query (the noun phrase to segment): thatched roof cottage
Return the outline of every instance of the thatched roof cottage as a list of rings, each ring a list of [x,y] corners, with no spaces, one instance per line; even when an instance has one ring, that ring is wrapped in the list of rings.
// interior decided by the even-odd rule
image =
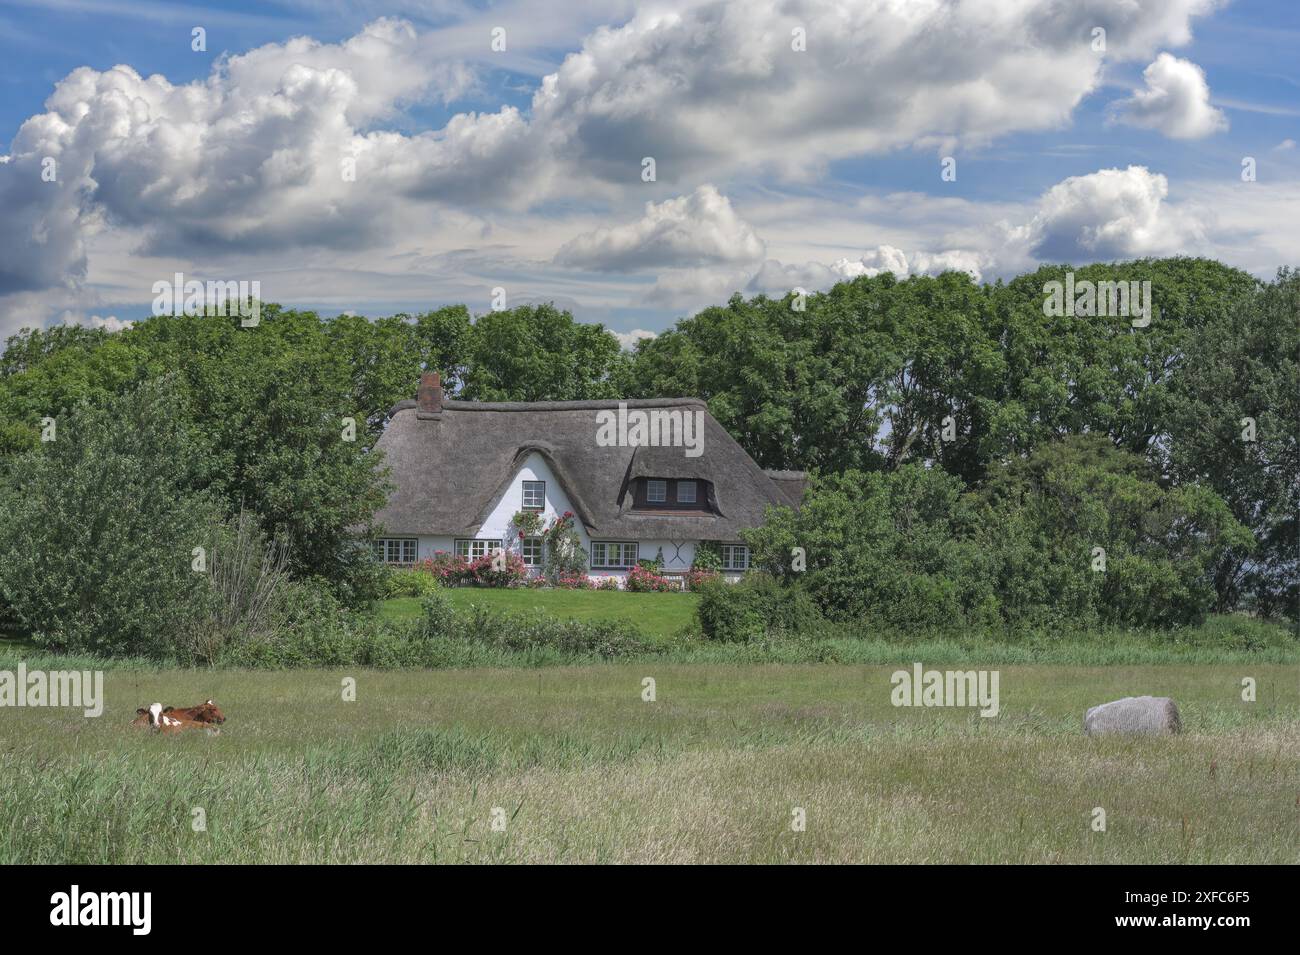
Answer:
[[[605,401],[503,403],[444,400],[437,374],[424,374],[415,400],[399,401],[379,442],[396,489],[375,519],[385,529],[378,549],[383,560],[408,565],[442,551],[477,558],[499,547],[520,551],[530,569],[542,566],[541,540],[519,540],[511,520],[521,511],[536,511],[544,520],[572,511],[592,577],[623,577],[638,559],[662,558],[665,574],[685,573],[701,541],[718,542],[726,573],[736,577],[748,568],[748,552],[738,537],[742,529],[761,525],[767,505],[799,503],[807,477],[803,472],[764,471],[710,415],[703,400],[684,398]]]

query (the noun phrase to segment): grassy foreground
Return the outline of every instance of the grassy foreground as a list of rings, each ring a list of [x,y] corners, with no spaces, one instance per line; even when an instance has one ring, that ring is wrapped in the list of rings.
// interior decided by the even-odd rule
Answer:
[[[1300,681],[1294,666],[1001,667],[1001,715],[983,720],[973,710],[896,708],[890,704],[890,666],[678,666],[649,661],[628,665],[451,671],[292,671],[108,670],[107,707],[98,720],[60,709],[0,709],[0,861],[77,863],[302,862],[1070,862],[1189,863],[1300,862]],[[1088,739],[1079,730],[1086,706],[1144,691],[1177,699],[1186,732],[1164,739]],[[186,705],[213,695],[230,717],[221,736],[157,737],[126,726],[136,706],[155,701]],[[1243,676],[1258,680],[1257,703],[1240,700]],[[1107,832],[1091,830],[1094,806],[1107,810]],[[356,702],[341,700],[344,676],[356,677]],[[656,702],[642,701],[644,677],[656,680]],[[794,808],[806,812],[806,831],[791,831]],[[203,810],[207,831],[193,831],[197,808]],[[506,830],[493,831],[494,808]]]

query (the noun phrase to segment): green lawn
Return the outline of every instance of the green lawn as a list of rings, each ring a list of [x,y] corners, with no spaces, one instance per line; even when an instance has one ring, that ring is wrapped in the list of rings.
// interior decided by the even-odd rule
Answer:
[[[458,609],[478,605],[502,611],[519,612],[541,611],[555,616],[586,621],[621,620],[635,624],[647,637],[666,639],[693,622],[698,595],[690,593],[636,593],[601,591],[465,588],[446,588],[442,592]],[[396,598],[382,602],[378,613],[384,619],[399,619],[413,617],[419,613],[420,598]]]
[[[107,707],[98,720],[64,708],[0,708],[0,863],[473,862],[803,862],[1300,863],[1300,691],[1293,666],[1002,667],[1000,714],[984,720],[968,709],[894,708],[890,701],[890,666],[682,666],[648,663],[528,670],[251,672],[186,670],[107,671]],[[1087,705],[1143,692],[1173,695],[1182,710],[1185,733],[1173,738],[1086,738],[1079,727]],[[157,701],[185,706],[214,696],[229,716],[221,736],[161,737],[127,726],[137,706]],[[1240,700],[1241,677],[1258,680],[1258,703]],[[340,698],[345,677],[356,678],[356,702]],[[1090,827],[1097,807],[1106,810],[1106,832]],[[643,700],[644,678],[656,680],[656,700]],[[790,828],[796,808],[807,816],[804,832]]]

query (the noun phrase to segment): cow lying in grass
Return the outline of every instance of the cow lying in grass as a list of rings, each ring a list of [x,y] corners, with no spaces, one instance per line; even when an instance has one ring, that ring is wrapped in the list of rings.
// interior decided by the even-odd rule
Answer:
[[[220,724],[225,722],[225,716],[210,698],[203,703],[192,707],[179,710],[169,706],[163,709],[163,713],[176,717],[202,723]]]
[[[221,730],[211,723],[198,721],[185,718],[179,715],[180,711],[175,711],[172,707],[165,711],[160,703],[153,703],[147,708],[142,708],[137,711],[147,720],[147,725],[155,731],[170,734],[176,734],[188,729],[203,729],[214,735],[219,734]],[[141,717],[138,715],[134,725]]]
[[[211,698],[198,705],[179,710],[171,706],[160,709],[160,716],[205,726],[225,722],[224,715]],[[137,708],[137,716],[132,722],[132,726],[141,728],[155,725],[150,715],[150,708]]]

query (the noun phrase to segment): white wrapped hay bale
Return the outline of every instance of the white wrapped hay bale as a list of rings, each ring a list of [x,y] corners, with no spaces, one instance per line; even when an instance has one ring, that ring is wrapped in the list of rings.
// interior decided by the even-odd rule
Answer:
[[[1153,735],[1174,734],[1181,731],[1181,720],[1177,706],[1171,698],[1163,697],[1141,696],[1129,697],[1095,706],[1087,710],[1084,719],[1084,732],[1089,735],[1124,733]]]

